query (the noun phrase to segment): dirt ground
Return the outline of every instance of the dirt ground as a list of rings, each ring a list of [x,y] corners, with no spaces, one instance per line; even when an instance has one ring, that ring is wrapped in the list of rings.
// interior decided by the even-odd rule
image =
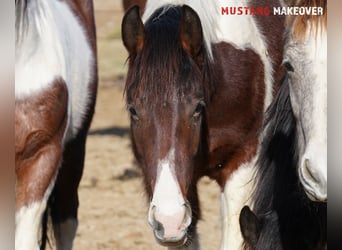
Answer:
[[[135,175],[137,169],[134,164],[129,137],[129,123],[123,96],[126,67],[125,62],[127,54],[121,42],[120,27],[123,14],[121,1],[95,0],[95,16],[97,25],[99,68],[100,79],[96,111],[88,138],[87,145],[87,151],[85,168],[79,191],[80,200],[78,232],[74,244],[74,250],[85,250],[109,249],[126,250],[139,249],[143,250],[164,249],[155,242],[152,231],[147,222],[147,204],[143,188],[141,177]],[[202,219],[199,223],[199,233],[203,250],[215,250],[219,248],[221,234],[219,189],[216,184],[205,177],[199,184],[199,188],[202,211]]]

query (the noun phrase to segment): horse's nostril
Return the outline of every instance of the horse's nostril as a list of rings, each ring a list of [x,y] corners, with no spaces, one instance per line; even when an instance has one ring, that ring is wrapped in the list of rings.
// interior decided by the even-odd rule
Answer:
[[[192,219],[192,212],[191,207],[189,203],[190,202],[187,202],[184,204],[185,208],[185,214],[183,223],[184,223],[185,228],[188,228],[186,227],[190,226]]]
[[[309,159],[305,159],[304,162],[304,167],[306,174],[307,172],[308,177],[312,179],[315,183],[319,183],[319,180],[315,175],[312,169],[312,167],[310,163],[310,160]]]
[[[161,226],[161,223],[156,220],[155,216],[156,206],[152,205],[154,206],[150,206],[148,213],[148,221],[151,227],[155,230],[156,228],[158,231]]]
[[[325,163],[321,161],[321,162],[316,159],[318,158],[314,158],[305,157],[303,161],[299,172],[299,176],[304,188],[304,190],[310,199],[314,201],[321,201],[326,202],[327,200],[326,174],[320,169]]]

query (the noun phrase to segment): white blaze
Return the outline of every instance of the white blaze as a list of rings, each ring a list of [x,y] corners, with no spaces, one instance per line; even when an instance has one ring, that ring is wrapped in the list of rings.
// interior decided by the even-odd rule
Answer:
[[[156,212],[168,216],[178,213],[180,209],[185,203],[184,199],[175,175],[175,158],[174,149],[171,149],[166,157],[162,160],[160,160],[157,169],[158,174],[152,200],[151,205],[156,207]]]

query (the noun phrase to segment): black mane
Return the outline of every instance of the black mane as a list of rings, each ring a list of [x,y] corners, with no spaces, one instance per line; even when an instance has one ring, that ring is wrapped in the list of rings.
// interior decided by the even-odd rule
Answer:
[[[322,249],[326,242],[326,228],[327,204],[323,203],[313,202],[307,197],[299,180],[297,162],[298,162],[296,132],[296,120],[293,113],[290,100],[289,85],[285,75],[279,91],[267,112],[264,126],[265,134],[257,164],[257,182],[254,194],[254,211],[257,216],[263,219],[264,227],[268,227],[266,231],[279,231],[279,239],[270,239],[271,236],[261,233],[263,239],[257,249],[261,249],[266,250],[275,248],[270,248],[270,244],[275,240],[279,240],[277,249],[292,250],[307,250]],[[272,220],[268,220],[271,214]],[[274,221],[275,216],[278,219]]]

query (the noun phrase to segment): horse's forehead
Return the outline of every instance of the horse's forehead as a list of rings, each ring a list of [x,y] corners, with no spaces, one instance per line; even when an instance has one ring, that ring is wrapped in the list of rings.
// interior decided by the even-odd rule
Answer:
[[[162,108],[175,107],[194,103],[195,102],[200,99],[201,99],[199,95],[186,93],[182,92],[179,93],[178,90],[171,90],[173,91],[168,91],[168,93],[167,94],[163,93],[159,93],[156,95],[150,94],[152,95],[147,95],[143,93],[139,94],[141,95],[135,99],[135,103],[139,105],[140,105],[153,108]]]
[[[200,77],[194,72],[189,71],[184,73],[182,69],[173,71],[169,69],[165,70],[156,68],[154,72],[145,68],[141,68],[140,71],[144,74],[136,78],[135,81],[128,93],[134,100],[140,104],[158,105],[177,104],[184,104],[193,102],[193,100],[201,99],[203,97],[204,87]]]

